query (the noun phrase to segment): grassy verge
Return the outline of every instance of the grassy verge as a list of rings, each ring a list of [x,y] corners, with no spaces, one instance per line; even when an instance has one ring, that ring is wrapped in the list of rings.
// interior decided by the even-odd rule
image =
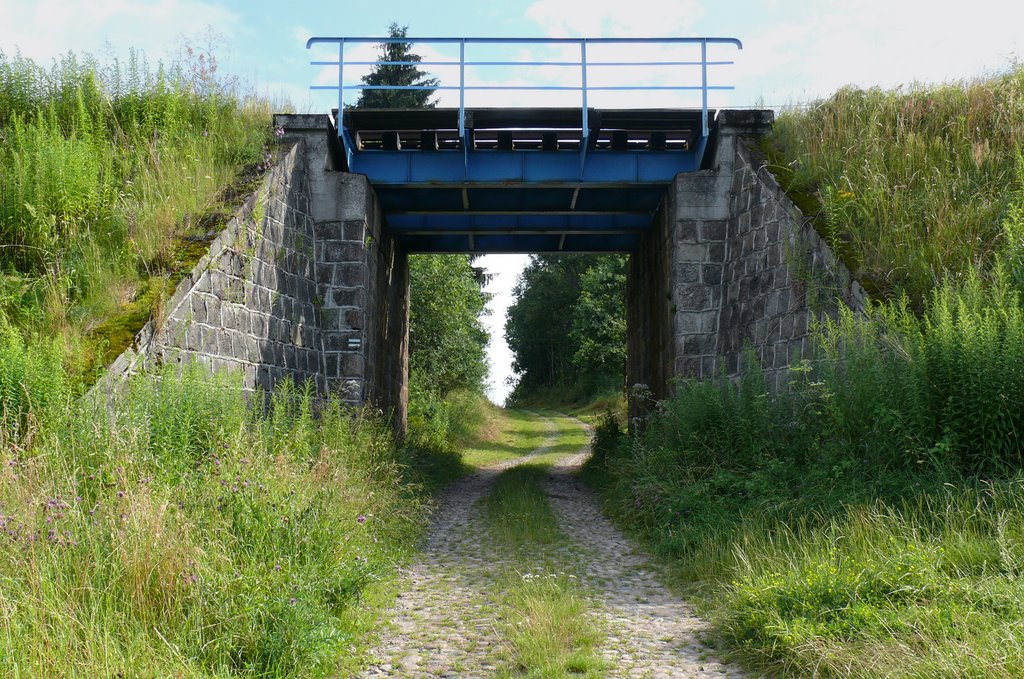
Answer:
[[[602,491],[610,511],[668,560],[678,578],[698,596],[731,654],[777,676],[1020,676],[1024,625],[1020,571],[1024,564],[1024,482],[1020,475],[1024,453],[1018,432],[1022,426],[1024,318],[1019,294],[1000,272],[984,282],[975,277],[933,292],[923,319],[898,306],[882,307],[860,320],[848,315],[819,331],[820,363],[794,367],[789,391],[769,397],[760,369],[750,370],[740,381],[680,384],[676,397],[664,402],[644,432],[627,438],[612,420],[600,426],[588,479]]]
[[[499,613],[503,620],[509,658],[497,676],[549,678],[580,676],[594,677],[603,676],[605,664],[597,652],[604,635],[590,612],[587,600],[576,584],[574,575],[565,571],[553,551],[564,539],[541,485],[548,468],[543,464],[526,464],[505,471],[498,478],[490,495],[483,500],[491,535],[496,542],[517,554],[519,566],[504,574],[504,584]]]
[[[491,436],[468,442],[462,450],[463,460],[469,467],[478,468],[530,454],[545,443],[551,432],[550,428],[545,419],[527,411],[502,409],[496,411],[496,426]]]
[[[425,391],[413,390],[409,405],[409,435],[404,443],[412,477],[431,492],[438,491],[470,471],[478,462],[474,456],[476,451],[486,452],[510,447],[515,440],[505,440],[507,419],[505,411],[495,406],[480,392],[464,390],[453,391],[443,398]]]
[[[384,424],[355,416],[328,402],[316,418],[309,395],[284,387],[275,394],[268,412],[250,406],[234,383],[190,370],[180,379],[170,372],[136,378],[113,410],[69,400],[58,387],[40,380],[38,366],[27,364],[22,371],[38,396],[17,424],[4,418],[0,505],[3,551],[0,561],[0,672],[5,676],[299,676],[326,676],[354,666],[398,562],[415,543],[425,519],[427,498],[404,483],[401,456],[392,444]],[[18,351],[8,343],[8,359]]]

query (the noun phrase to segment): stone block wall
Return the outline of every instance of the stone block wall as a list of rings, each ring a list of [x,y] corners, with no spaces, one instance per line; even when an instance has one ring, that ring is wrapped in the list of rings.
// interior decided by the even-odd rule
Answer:
[[[784,387],[788,378],[788,366],[810,356],[810,329],[813,321],[836,316],[840,303],[856,311],[863,311],[867,302],[866,293],[804,215],[788,198],[768,169],[756,160],[757,155],[742,141],[734,146],[735,159],[731,194],[731,216],[724,237],[726,264],[722,271],[722,304],[718,323],[717,350],[726,360],[726,372],[735,374],[742,369],[741,356],[745,343],[752,347],[773,389]]]
[[[629,356],[626,385],[645,385],[656,400],[670,395],[675,378],[705,379],[741,373],[744,348],[749,346],[757,356],[773,389],[786,385],[789,365],[809,355],[809,331],[812,319],[836,314],[840,303],[861,311],[867,300],[863,290],[747,146],[747,140],[771,129],[771,112],[725,111],[719,113],[714,162],[710,169],[677,175],[638,252],[631,258],[627,296]],[[642,415],[642,404],[631,404],[631,415]]]
[[[115,381],[151,362],[183,364],[193,360],[214,370],[241,371],[245,389],[271,389],[286,376],[299,384],[312,380],[318,392],[326,391],[316,276],[317,244],[310,215],[309,190],[301,147],[297,144],[285,153],[263,182],[211,244],[208,251],[165,304],[163,317],[150,322],[137,336],[135,344],[116,360],[108,372],[108,382]]]
[[[109,393],[125,377],[149,364],[197,362],[214,370],[241,372],[245,389],[271,389],[286,376],[297,383],[311,382],[319,395],[331,393],[352,406],[372,405],[391,415],[397,432],[404,431],[407,404],[408,298],[408,261],[386,230],[374,192],[365,177],[331,170],[325,148],[326,120],[321,116],[286,116],[290,124],[281,146],[286,150],[260,186],[212,243],[208,252],[178,286],[161,317],[153,320],[137,335],[135,343],[116,360],[96,389]]]
[[[368,355],[373,352],[367,316],[373,312],[369,307],[376,290],[371,288],[371,259],[376,253],[368,245],[380,234],[379,208],[365,177],[334,173],[331,190],[344,193],[345,201],[330,201],[330,212],[321,206],[315,210],[314,227],[321,250],[317,266],[317,277],[322,295],[322,313],[325,372],[329,387],[348,402],[361,404],[366,396]]]

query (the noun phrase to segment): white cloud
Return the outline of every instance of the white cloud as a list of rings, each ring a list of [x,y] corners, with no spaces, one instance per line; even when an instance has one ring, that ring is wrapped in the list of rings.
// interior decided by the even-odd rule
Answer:
[[[1018,0],[976,0],[968,6],[952,0],[856,0],[787,0],[743,0],[726,3],[701,3],[696,0],[635,0],[627,4],[611,0],[595,0],[584,6],[573,0],[535,0],[525,12],[547,36],[635,37],[699,35],[711,25],[711,33],[740,33],[745,49],[739,53],[723,47],[718,56],[735,59],[737,65],[712,71],[721,84],[736,84],[736,93],[711,93],[712,106],[782,104],[828,95],[845,84],[892,86],[917,81],[935,82],[979,75],[1006,67],[1012,60],[1024,58],[1024,4]],[[669,84],[689,77],[684,71],[621,69],[618,73],[606,70],[607,84]],[[646,93],[642,95],[603,94],[604,105],[620,105],[631,100],[653,101],[660,105],[694,105],[664,93]],[[663,47],[633,46],[629,53],[633,60],[661,59],[668,54]],[[757,23],[746,18],[753,15],[768,17]],[[587,56],[594,58],[599,54],[595,45]]]
[[[150,58],[160,58],[174,53],[180,45],[182,36],[198,36],[210,28],[226,37],[231,37],[240,19],[236,14],[214,3],[203,0],[0,0],[0,48],[12,52],[17,48],[25,55],[41,61],[46,61],[67,50],[98,53],[109,44],[121,49],[129,45],[144,49]]]
[[[1024,23],[1024,5],[1016,0],[975,0],[971,5],[942,1],[925,4],[887,0],[860,0],[855,3],[833,1],[815,3],[797,18],[781,15],[780,20],[763,26],[745,41],[746,50],[734,76],[751,99],[762,94],[769,105],[826,96],[845,84],[888,87],[915,82],[936,82],[976,76],[1006,67],[1015,56],[1019,58],[1024,50],[1021,27]]]
[[[540,26],[549,36],[568,37],[643,37],[681,35],[690,35],[695,22],[704,15],[703,6],[695,0],[632,0],[626,4],[618,0],[590,0],[584,4],[576,0],[536,0],[526,9],[526,15]]]

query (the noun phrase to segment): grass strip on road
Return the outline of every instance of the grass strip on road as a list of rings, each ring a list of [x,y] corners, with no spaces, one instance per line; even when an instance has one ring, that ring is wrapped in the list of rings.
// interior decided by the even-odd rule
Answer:
[[[589,609],[589,601],[557,553],[568,539],[561,531],[542,484],[550,465],[545,461],[515,466],[499,475],[492,491],[482,502],[491,536],[497,544],[515,552],[515,566],[502,574],[502,596],[498,608],[508,646],[508,658],[498,677],[541,677],[554,679],[573,676],[602,677],[606,666],[598,650],[604,638],[604,631]],[[566,418],[556,417],[554,423],[558,437],[551,450],[566,447],[579,427]],[[537,423],[544,420],[533,414],[530,418]],[[554,452],[544,454],[541,459],[551,457]],[[517,414],[522,422],[525,415]]]

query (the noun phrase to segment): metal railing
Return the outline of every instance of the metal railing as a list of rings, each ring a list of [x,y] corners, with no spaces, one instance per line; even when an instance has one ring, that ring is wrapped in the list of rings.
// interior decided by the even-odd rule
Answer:
[[[338,129],[342,135],[341,113],[344,109],[345,91],[391,90],[396,91],[459,91],[458,134],[464,140],[466,133],[466,91],[575,91],[581,94],[582,127],[581,134],[585,143],[589,132],[588,109],[588,93],[602,91],[697,91],[701,92],[702,136],[708,135],[708,91],[733,90],[734,86],[709,84],[709,68],[734,64],[731,60],[708,60],[708,45],[724,44],[742,49],[741,41],[734,38],[709,37],[649,38],[447,38],[313,37],[306,42],[307,50],[318,44],[333,44],[338,46],[338,61],[310,61],[312,66],[338,66],[337,85],[312,85],[311,90],[337,90],[339,118]],[[373,85],[345,83],[345,67],[362,67],[379,65],[459,67],[458,85]],[[466,85],[466,67],[560,67],[579,68],[580,85]],[[615,67],[700,67],[699,82],[667,85],[613,85],[596,86],[588,84],[588,69]],[[345,46],[366,43],[386,44],[409,43],[420,45],[458,45],[459,60],[409,61],[345,61]],[[700,49],[700,60],[645,61],[641,60],[609,61],[589,61],[587,53],[588,45],[642,45],[646,46],[695,45]],[[466,61],[466,47],[472,45],[495,45],[578,46],[580,53],[579,61],[486,60]]]

